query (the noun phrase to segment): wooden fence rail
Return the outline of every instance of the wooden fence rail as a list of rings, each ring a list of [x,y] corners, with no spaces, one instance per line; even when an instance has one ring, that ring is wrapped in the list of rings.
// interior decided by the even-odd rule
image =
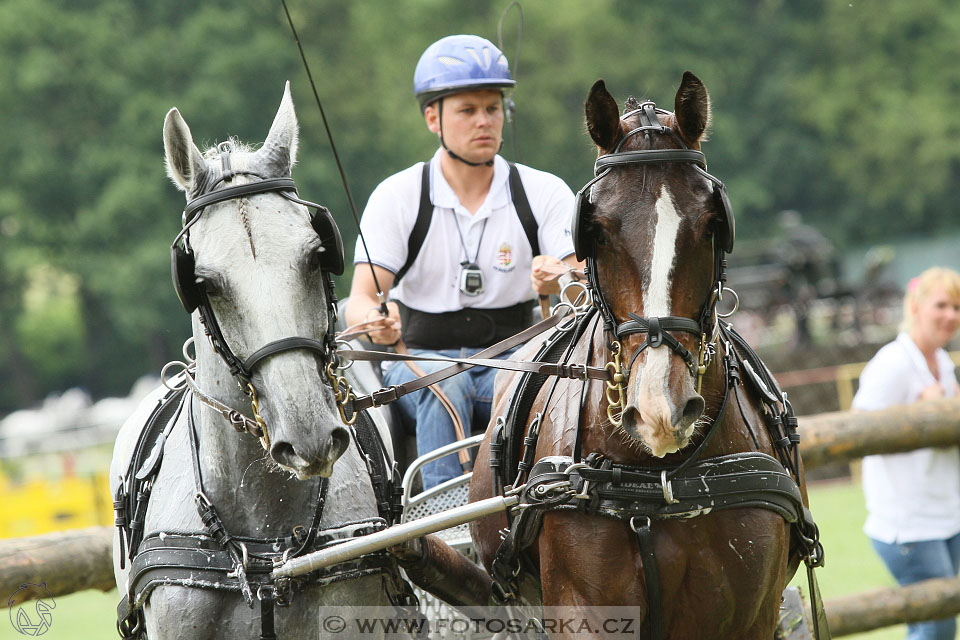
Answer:
[[[951,446],[960,443],[960,398],[952,398],[868,412],[834,412],[799,418],[800,448],[804,466],[809,469],[831,463],[846,462],[872,454],[904,452],[920,448]]]
[[[108,591],[115,587],[112,558],[112,529],[108,527],[92,527],[21,538],[0,539],[0,607],[14,606],[23,601],[45,595],[42,589],[34,588],[20,589],[23,584],[44,585],[52,597],[89,589]]]
[[[890,587],[832,599],[824,603],[832,636],[838,637],[861,633],[893,625],[952,617],[960,614],[960,578],[946,579],[932,579],[904,587]]]

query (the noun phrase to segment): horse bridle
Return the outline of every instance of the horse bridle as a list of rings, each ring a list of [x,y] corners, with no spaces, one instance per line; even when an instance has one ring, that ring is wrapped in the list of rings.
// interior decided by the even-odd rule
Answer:
[[[249,397],[255,421],[230,419],[237,431],[248,431],[260,439],[265,449],[269,448],[269,435],[260,412],[258,395],[252,379],[255,368],[274,355],[291,350],[304,349],[320,355],[322,369],[334,390],[342,419],[347,422],[343,407],[349,392],[346,381],[334,373],[339,366],[336,354],[337,346],[333,330],[337,320],[337,303],[332,275],[343,271],[343,249],[339,231],[328,210],[321,205],[299,198],[295,182],[289,178],[266,178],[256,172],[232,169],[230,163],[231,143],[219,144],[221,163],[221,175],[193,196],[186,204],[182,219],[183,227],[171,245],[172,278],[179,298],[189,313],[195,309],[214,350],[226,364],[241,390]],[[189,244],[189,231],[208,206],[235,199],[271,192],[316,211],[311,218],[311,224],[321,238],[328,257],[320,265],[326,305],[328,328],[323,340],[305,337],[287,337],[273,341],[254,351],[245,358],[238,357],[228,344],[218,323],[205,288],[194,279],[194,255]],[[238,174],[259,178],[254,182],[213,190],[222,182],[229,182]],[[204,402],[204,394],[197,395]]]
[[[595,163],[594,176],[578,193],[572,230],[578,259],[585,259],[587,284],[603,320],[607,341],[614,358],[609,364],[621,377],[607,388],[614,393],[607,398],[624,409],[625,395],[622,385],[640,353],[646,349],[665,346],[682,358],[696,381],[698,393],[705,372],[715,352],[718,327],[717,303],[722,299],[726,277],[726,262],[724,255],[732,250],[735,231],[733,212],[723,183],[707,171],[704,153],[690,148],[674,130],[660,123],[657,114],[669,112],[656,108],[653,102],[645,102],[637,109],[624,114],[622,121],[638,113],[641,125],[623,134],[612,153],[599,156]],[[671,316],[645,317],[629,311],[627,321],[618,322],[599,285],[595,247],[585,231],[583,218],[590,203],[589,199],[593,186],[618,167],[663,163],[691,163],[699,174],[712,183],[715,200],[721,211],[719,226],[713,233],[714,282],[709,299],[703,305],[698,319]],[[673,136],[684,147],[679,149],[647,149],[620,151],[626,141],[641,132],[648,136],[651,132]],[[644,342],[636,348],[624,368],[621,362],[621,341],[626,337],[637,333],[647,334]],[[671,332],[686,332],[700,339],[697,357],[693,355]],[[611,411],[609,416],[614,422],[619,416]]]

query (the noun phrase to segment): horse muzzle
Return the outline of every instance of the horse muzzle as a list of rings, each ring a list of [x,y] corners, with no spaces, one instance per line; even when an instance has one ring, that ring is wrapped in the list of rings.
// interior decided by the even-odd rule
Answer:
[[[350,442],[349,433],[345,427],[336,426],[326,438],[307,439],[295,444],[286,439],[281,435],[277,435],[270,448],[270,455],[280,466],[292,472],[300,479],[304,479],[315,476],[330,477],[335,463],[346,450]]]

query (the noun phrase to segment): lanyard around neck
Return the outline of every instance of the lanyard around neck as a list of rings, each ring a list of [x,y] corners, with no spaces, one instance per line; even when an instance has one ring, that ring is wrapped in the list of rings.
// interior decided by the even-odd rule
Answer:
[[[474,259],[469,262],[469,255],[459,223],[456,211],[453,210],[454,219],[464,256],[464,261],[460,265],[471,264],[476,264],[478,259],[480,250],[486,227],[489,218],[484,219],[479,240],[477,246]]]

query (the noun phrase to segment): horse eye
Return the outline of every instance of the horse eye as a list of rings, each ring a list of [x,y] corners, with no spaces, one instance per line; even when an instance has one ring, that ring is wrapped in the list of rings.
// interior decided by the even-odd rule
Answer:
[[[216,278],[197,276],[196,281],[197,285],[205,291],[208,297],[213,298],[221,296],[223,292],[223,288],[220,283]]]
[[[308,267],[309,271],[314,271],[319,268],[323,259],[324,247],[319,245],[315,250],[311,251],[308,260]]]

